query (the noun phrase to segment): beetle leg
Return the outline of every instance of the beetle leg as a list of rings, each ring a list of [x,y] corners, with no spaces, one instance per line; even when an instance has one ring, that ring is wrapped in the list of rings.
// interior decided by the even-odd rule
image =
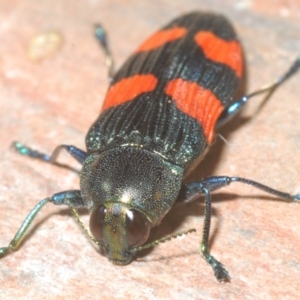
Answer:
[[[218,129],[230,120],[238,113],[240,112],[249,99],[255,96],[266,92],[270,93],[274,92],[277,87],[278,87],[295,73],[300,69],[300,54],[295,61],[291,66],[287,72],[285,73],[274,82],[269,85],[251,93],[242,97],[239,99],[229,104],[225,109],[220,116],[216,125],[216,129]]]
[[[217,176],[213,176],[211,177],[205,178],[200,181],[195,182],[191,182],[184,185],[181,190],[178,198],[178,202],[189,202],[199,195],[204,194],[205,198],[205,213],[203,235],[201,244],[200,249],[207,262],[211,265],[214,271],[216,278],[221,282],[229,281],[230,277],[227,271],[221,263],[217,261],[214,257],[209,254],[208,246],[209,238],[210,225],[211,215],[211,192],[218,189],[229,185],[234,182],[238,182],[243,183],[264,191],[268,193],[279,197],[285,200],[292,201],[300,203],[300,194],[296,194],[294,195],[276,190],[255,181],[244,178],[239,177]]]
[[[300,194],[296,194],[294,195],[276,190],[269,187],[258,182],[248,179],[240,177],[218,176],[212,176],[203,179],[200,181],[196,181],[190,182],[184,185],[181,190],[179,198],[179,202],[188,202],[192,200],[197,196],[201,194],[206,194],[202,191],[203,187],[208,189],[210,193],[213,191],[229,185],[234,182],[238,182],[249,185],[273,195],[274,195],[285,200],[300,202]]]
[[[40,201],[31,211],[27,216],[20,227],[16,234],[7,247],[0,247],[0,258],[11,252],[16,250],[20,244],[24,237],[29,227],[38,213],[44,206],[47,203],[51,202],[56,205],[67,205],[71,207],[84,207],[84,203],[81,195],[80,190],[71,190],[62,192],[55,194],[51,197],[46,198]]]
[[[110,81],[111,81],[114,75],[114,60],[110,50],[107,38],[107,35],[105,31],[101,25],[97,24],[95,27],[95,35],[99,43],[105,54],[106,58],[106,63],[108,70],[108,76]]]
[[[61,151],[61,150],[65,150],[81,164],[83,164],[87,156],[87,153],[74,146],[70,145],[60,145],[55,148],[51,155],[49,155],[39,152],[28,147],[18,142],[13,142],[12,147],[20,154],[34,158],[54,164],[56,164],[57,158]]]
[[[197,196],[201,194],[205,194],[205,212],[203,232],[202,239],[200,246],[200,250],[205,259],[212,267],[215,275],[218,281],[223,282],[230,281],[230,277],[227,271],[224,266],[209,253],[208,245],[209,241],[209,237],[211,217],[211,198],[210,189],[211,187],[208,182],[207,186],[204,178],[204,181],[187,183],[187,184],[183,186],[180,192],[179,201],[182,202],[188,202],[192,200]]]
[[[99,246],[103,246],[102,245],[98,240],[94,238],[90,232],[86,227],[80,218],[80,217],[77,211],[77,208],[85,207],[84,202],[81,196],[81,191],[79,190],[73,190],[69,191],[66,191],[54,194],[52,197],[53,203],[57,205],[68,205],[70,208],[72,213],[75,218],[75,219],[90,240]]]

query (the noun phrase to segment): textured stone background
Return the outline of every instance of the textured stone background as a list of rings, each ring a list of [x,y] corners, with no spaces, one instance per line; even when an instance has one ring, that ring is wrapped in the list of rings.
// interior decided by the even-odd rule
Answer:
[[[0,183],[0,246],[7,245],[28,212],[39,200],[56,192],[79,187],[76,173],[16,155],[9,147],[13,140],[21,141],[43,151],[50,152],[58,144],[65,143],[84,148],[85,133],[98,114],[108,85],[104,57],[93,36],[93,24],[100,21],[110,33],[111,45],[118,67],[146,36],[176,16],[192,10],[211,10],[225,14],[232,20],[245,48],[248,71],[248,92],[270,82],[283,72],[300,51],[300,3],[295,0],[250,0],[246,1],[220,0],[151,1],[93,0],[62,1],[44,0],[37,1],[1,0],[0,5]],[[167,243],[140,254],[137,260],[125,267],[118,267],[111,264],[93,248],[67,210],[50,204],[39,214],[21,249],[0,261],[0,299],[266,299],[300,299],[300,238],[299,227],[300,205],[281,202],[253,188],[237,184],[214,194],[211,247],[212,253],[225,264],[232,277],[231,283],[219,284],[214,277],[211,269],[197,252],[203,223],[203,202],[199,202],[172,210],[156,233],[162,235],[193,227],[198,229],[197,233]],[[221,134],[227,139],[228,144],[218,139],[206,159],[193,174],[193,178],[217,174],[245,176],[291,193],[300,192],[300,106],[300,72],[276,92],[257,115],[247,123],[243,120],[255,113],[263,97],[253,99],[241,116],[223,129]],[[27,54],[30,38],[46,30],[58,30],[64,38],[64,45],[56,54],[38,62],[29,59]],[[65,154],[60,160],[78,168],[77,164]]]

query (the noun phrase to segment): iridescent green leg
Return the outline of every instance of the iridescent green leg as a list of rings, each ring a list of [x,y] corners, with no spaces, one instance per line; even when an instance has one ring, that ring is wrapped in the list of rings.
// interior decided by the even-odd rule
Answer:
[[[107,39],[107,35],[105,31],[101,25],[97,24],[95,27],[95,35],[99,43],[105,54],[106,58],[106,64],[108,68],[108,76],[111,81],[114,75],[114,62],[113,57],[111,53]]]
[[[12,240],[7,247],[4,247],[0,248],[0,258],[11,252],[16,250],[20,244],[28,228],[34,219],[37,214],[43,207],[46,203],[50,202],[51,198],[45,198],[36,205],[28,215],[17,232]]]
[[[300,54],[297,58],[286,72],[274,82],[260,89],[242,97],[230,103],[224,110],[220,116],[216,125],[217,130],[218,129],[233,118],[236,114],[240,112],[249,99],[256,96],[268,92],[266,93],[271,93],[280,86],[300,69]]]
[[[209,237],[211,218],[211,196],[210,192],[207,188],[203,186],[202,188],[202,192],[205,196],[205,210],[204,223],[202,240],[200,246],[200,250],[205,259],[212,267],[217,280],[223,283],[224,282],[230,281],[230,277],[228,272],[222,264],[212,256],[209,252]]]
[[[74,146],[70,145],[61,145],[57,146],[51,155],[45,154],[38,151],[34,150],[31,148],[18,142],[13,142],[12,144],[12,148],[22,155],[48,162],[52,164],[56,164],[57,158],[61,151],[61,150],[65,150],[81,164],[83,164],[87,155],[87,153]]]
[[[271,194],[287,201],[296,202],[300,203],[300,194],[296,194],[294,195],[276,190],[262,184],[258,182],[248,179],[239,177],[219,176],[214,176],[205,178],[199,181],[190,182],[184,185],[181,190],[178,203],[183,202],[190,202],[198,196],[204,193],[205,199],[205,217],[204,222],[203,235],[202,240],[200,246],[200,250],[206,260],[212,267],[214,271],[216,278],[221,282],[225,282],[231,280],[228,272],[223,265],[212,256],[209,252],[209,238],[211,215],[211,192],[213,191],[229,185],[234,182],[239,182],[248,185],[252,186],[265,192]]]
[[[80,190],[73,190],[69,191],[66,191],[55,194],[52,197],[46,198],[39,202],[31,211],[25,219],[17,232],[12,240],[7,247],[0,247],[0,258],[13,251],[17,249],[21,243],[29,227],[38,213],[44,206],[46,203],[50,202],[56,205],[67,205],[71,207],[84,207],[84,203],[81,197]]]

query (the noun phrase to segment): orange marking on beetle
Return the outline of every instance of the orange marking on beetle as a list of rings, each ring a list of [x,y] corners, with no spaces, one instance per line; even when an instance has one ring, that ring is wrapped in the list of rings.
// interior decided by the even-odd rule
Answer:
[[[137,50],[137,52],[149,51],[157,48],[165,44],[165,43],[173,41],[182,37],[187,33],[187,29],[182,27],[175,27],[173,28],[159,31],[153,35],[142,44]]]
[[[220,101],[211,91],[200,86],[197,83],[183,80],[181,79],[176,79],[171,81],[166,85],[165,89],[165,93],[173,98],[178,108],[185,113],[194,118],[202,125],[207,141],[209,144],[213,141],[214,135],[214,131],[215,125],[220,115],[224,109],[223,105]]]
[[[151,74],[145,75],[135,75],[131,77],[125,78],[110,87],[106,95],[102,110],[103,111],[109,107],[116,106],[121,104],[132,100],[136,97],[143,93],[152,91],[157,87],[158,80],[155,76]]]
[[[211,32],[207,31],[201,31],[196,34],[194,38],[196,42],[202,49],[206,57],[216,62],[225,64],[231,68],[235,71],[238,77],[241,77],[243,69],[242,50],[240,44],[236,41],[227,41],[220,38],[215,35]]]

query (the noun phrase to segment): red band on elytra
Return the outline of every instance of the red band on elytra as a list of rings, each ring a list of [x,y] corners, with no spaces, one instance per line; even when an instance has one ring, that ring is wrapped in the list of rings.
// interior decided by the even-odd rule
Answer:
[[[142,44],[137,50],[137,52],[140,52],[153,50],[165,44],[165,43],[173,41],[182,37],[187,33],[187,29],[182,27],[175,27],[173,28],[159,31],[153,35]]]
[[[180,79],[176,79],[169,82],[165,88],[165,93],[173,98],[177,106],[181,111],[194,118],[200,123],[203,128],[207,141],[209,144],[213,141],[215,124],[216,124],[218,118],[222,112],[224,108],[219,100],[211,91],[200,86],[196,83],[187,81]]]
[[[240,44],[236,41],[227,41],[220,38],[215,35],[209,31],[201,31],[196,34],[194,38],[196,42],[202,49],[206,57],[216,62],[225,64],[235,71],[238,77],[241,77],[243,69],[242,50]]]
[[[136,97],[145,92],[149,92],[154,90],[156,86],[158,81],[156,77],[150,73],[146,75],[135,75],[131,77],[125,78],[110,87],[107,93],[102,109],[102,111],[110,107],[118,105],[132,100]]]

